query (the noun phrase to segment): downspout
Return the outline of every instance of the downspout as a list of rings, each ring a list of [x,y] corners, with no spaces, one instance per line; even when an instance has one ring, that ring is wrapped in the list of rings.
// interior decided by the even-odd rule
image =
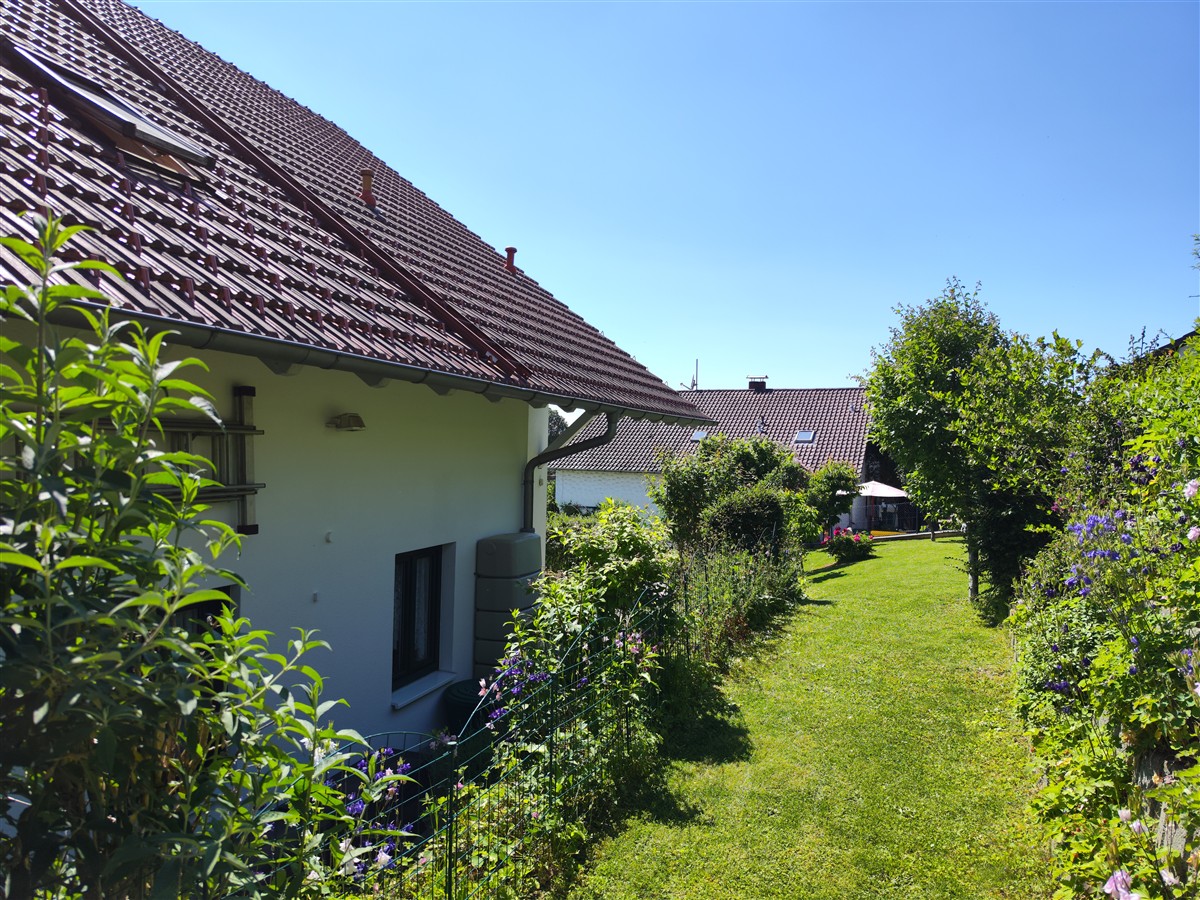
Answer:
[[[612,441],[616,434],[617,426],[621,416],[619,412],[607,412],[607,429],[602,435],[577,443],[546,450],[528,461],[524,469],[523,488],[523,525],[521,531],[525,533],[534,533],[533,520],[534,488],[535,484],[534,473],[536,468],[558,459],[607,444]],[[588,421],[595,416],[585,417]],[[580,423],[580,429],[586,422]]]

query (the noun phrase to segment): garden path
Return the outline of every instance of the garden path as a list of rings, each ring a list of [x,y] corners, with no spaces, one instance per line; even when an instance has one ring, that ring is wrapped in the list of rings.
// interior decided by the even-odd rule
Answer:
[[[1012,705],[1012,651],[1007,631],[982,625],[965,600],[960,541],[940,540],[880,544],[877,557],[842,568],[829,567],[824,553],[810,556],[809,601],[789,616],[779,633],[738,664],[722,686],[720,704],[712,714],[669,742],[670,766],[656,802],[598,848],[573,897],[612,900],[824,898],[834,899],[1048,897],[1050,890],[1042,855],[1027,826],[1026,806],[1035,775]]]

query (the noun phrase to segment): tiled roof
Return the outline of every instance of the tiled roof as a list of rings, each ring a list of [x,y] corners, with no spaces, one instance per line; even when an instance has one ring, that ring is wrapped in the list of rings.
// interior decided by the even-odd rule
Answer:
[[[796,461],[811,472],[830,459],[849,463],[860,473],[864,468],[869,420],[865,407],[865,394],[863,388],[832,388],[828,389],[770,389],[763,391],[744,389],[682,391],[682,395],[718,424],[702,427],[709,436],[721,433],[734,438],[765,436],[792,450]],[[676,454],[692,453],[698,442],[692,440],[695,428],[662,423],[621,421],[614,440],[605,446],[564,458],[554,467],[560,470],[623,472],[660,472],[656,457],[663,450]],[[812,442],[796,444],[794,440],[798,431],[813,431]],[[601,430],[595,421],[582,431],[580,438],[589,437]]]
[[[426,378],[499,396],[631,412],[634,416],[694,418],[692,406],[518,269],[509,271],[496,251],[335,125],[119,0],[23,0],[0,10],[0,233],[30,234],[18,212],[44,209],[95,229],[76,241],[80,254],[113,263],[124,278],[99,285],[131,315],[185,325],[182,333],[233,338],[224,344],[268,357],[327,366],[373,364],[376,377]],[[37,61],[117,97],[212,157],[197,180],[169,174],[124,152],[95,126],[75,98],[36,66]],[[0,279],[23,282],[30,276],[17,257],[0,249]],[[373,206],[361,199],[364,169],[373,172]],[[33,51],[34,65],[20,51]]]

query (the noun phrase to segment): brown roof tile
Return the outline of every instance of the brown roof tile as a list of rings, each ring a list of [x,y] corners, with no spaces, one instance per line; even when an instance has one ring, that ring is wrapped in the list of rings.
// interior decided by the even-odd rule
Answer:
[[[94,230],[76,242],[82,255],[106,259],[123,274],[100,285],[131,314],[152,316],[452,377],[527,399],[623,409],[640,416],[694,418],[695,408],[520,271],[506,272],[503,257],[338,127],[119,0],[30,0],[0,7],[0,31],[8,44],[0,55],[0,231],[29,234],[18,213],[45,208]],[[165,173],[123,152],[83,114],[73,97],[13,48],[31,49],[42,62],[99,86],[212,156],[200,183]],[[0,278],[24,281],[29,275],[11,255],[0,256]],[[374,209],[358,198],[363,169],[373,171]]]
[[[734,438],[765,436],[791,450],[797,462],[811,472],[830,459],[850,463],[861,474],[865,460],[869,420],[863,388],[830,388],[826,389],[770,389],[763,391],[744,389],[684,391],[680,393],[717,424],[702,427],[708,435],[722,433]],[[560,470],[626,472],[656,472],[661,470],[656,458],[661,450],[680,455],[692,452],[697,443],[691,439],[696,428],[662,423],[622,421],[611,444],[564,458],[554,467]],[[584,429],[579,439],[597,435],[602,430],[597,419]],[[795,435],[801,430],[814,432],[812,443],[794,443]]]

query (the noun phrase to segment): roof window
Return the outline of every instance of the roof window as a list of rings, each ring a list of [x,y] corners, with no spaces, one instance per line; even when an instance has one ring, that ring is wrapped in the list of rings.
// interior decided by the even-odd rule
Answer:
[[[707,437],[707,431],[703,429],[698,429],[693,432],[691,439],[692,442],[699,442]]]
[[[803,444],[812,443],[815,439],[815,432],[811,430],[800,430],[797,431],[793,440],[793,443],[798,444]]]
[[[155,123],[125,99],[118,97],[102,86],[80,74],[44,60],[27,48],[13,44],[13,49],[29,64],[48,77],[74,101],[77,111],[105,131],[123,151],[130,152],[155,164],[194,178],[199,176],[190,170],[186,163],[208,166],[213,162],[211,154],[198,144]]]

